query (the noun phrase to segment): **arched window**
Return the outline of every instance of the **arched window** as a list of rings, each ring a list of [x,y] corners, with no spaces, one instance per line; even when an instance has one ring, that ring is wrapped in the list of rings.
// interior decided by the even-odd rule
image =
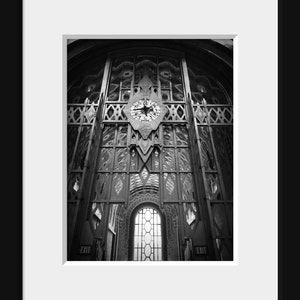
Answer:
[[[158,261],[163,260],[162,237],[162,224],[160,215],[154,208],[150,207],[144,207],[138,211],[134,218],[134,225],[133,248],[133,261]]]

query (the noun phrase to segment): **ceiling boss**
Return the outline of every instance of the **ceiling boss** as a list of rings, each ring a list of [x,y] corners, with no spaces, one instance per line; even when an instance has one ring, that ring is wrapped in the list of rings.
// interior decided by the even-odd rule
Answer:
[[[152,130],[156,130],[163,119],[167,111],[166,105],[163,105],[162,101],[158,96],[153,90],[153,86],[152,82],[146,74],[138,83],[139,91],[132,96],[127,104],[124,109],[124,112],[133,128],[135,130],[139,131],[143,139],[147,139]]]

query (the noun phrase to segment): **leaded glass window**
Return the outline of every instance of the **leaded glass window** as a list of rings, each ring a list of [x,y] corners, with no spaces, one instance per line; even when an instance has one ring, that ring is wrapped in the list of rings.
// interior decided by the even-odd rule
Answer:
[[[162,236],[162,226],[160,214],[153,208],[149,207],[146,207],[139,210],[135,216],[134,221],[134,228],[133,251],[133,261],[159,261],[163,259]]]

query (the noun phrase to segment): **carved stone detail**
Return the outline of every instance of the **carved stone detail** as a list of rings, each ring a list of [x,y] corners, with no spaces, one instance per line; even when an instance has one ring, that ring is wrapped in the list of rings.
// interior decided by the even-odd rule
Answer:
[[[140,94],[143,96],[150,96],[150,89],[153,85],[153,84],[150,78],[146,75],[140,80],[140,82],[138,84],[140,88]]]
[[[152,152],[153,148],[152,146],[150,149],[150,151],[149,151],[145,154],[141,151],[139,147],[138,146],[137,150],[143,162],[146,163]]]
[[[139,139],[137,143],[137,146],[139,146],[143,153],[144,154],[146,154],[150,148],[153,144],[153,142],[149,139],[145,140],[143,139]]]
[[[179,219],[178,205],[176,204],[165,204],[164,207],[165,214],[169,216],[168,217],[169,222],[167,222],[167,242],[168,240],[167,247],[167,252],[168,260],[179,260],[178,253],[178,243],[181,241],[178,241],[178,217]]]

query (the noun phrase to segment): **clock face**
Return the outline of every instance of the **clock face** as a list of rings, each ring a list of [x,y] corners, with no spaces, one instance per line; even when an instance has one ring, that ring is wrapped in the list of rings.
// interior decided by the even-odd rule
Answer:
[[[161,107],[156,103],[152,101],[148,98],[143,98],[133,103],[130,109],[130,113],[133,118],[137,120],[142,121],[149,122],[156,119],[160,114],[161,110]]]

